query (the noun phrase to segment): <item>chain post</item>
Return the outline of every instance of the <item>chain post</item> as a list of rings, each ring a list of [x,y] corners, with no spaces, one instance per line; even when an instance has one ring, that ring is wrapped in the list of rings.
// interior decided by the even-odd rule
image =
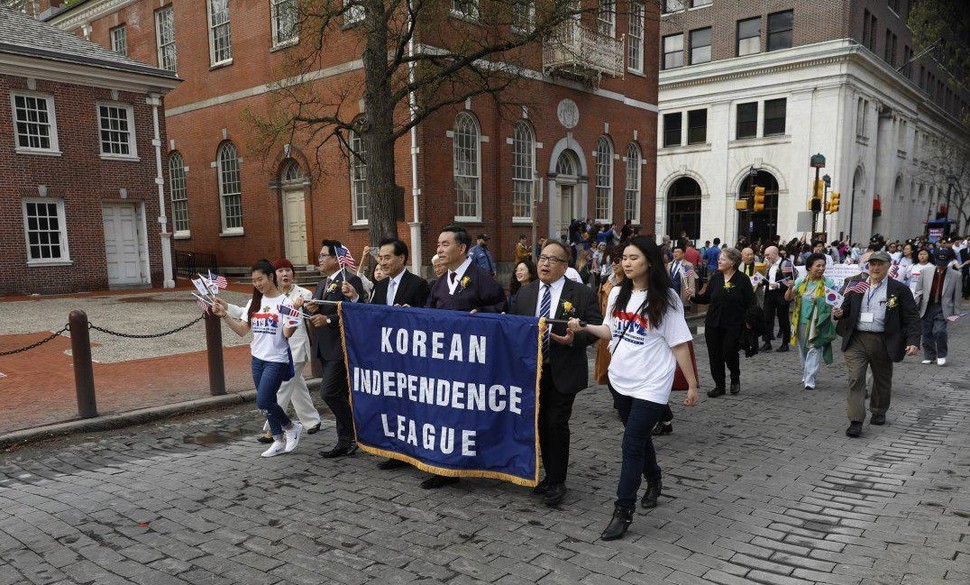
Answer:
[[[83,418],[93,418],[98,416],[96,400],[88,321],[86,313],[80,310],[70,312],[69,319],[73,364],[79,416]]]
[[[225,395],[226,391],[223,352],[221,318],[214,315],[210,312],[206,312],[204,317],[205,323],[210,394],[214,396]]]

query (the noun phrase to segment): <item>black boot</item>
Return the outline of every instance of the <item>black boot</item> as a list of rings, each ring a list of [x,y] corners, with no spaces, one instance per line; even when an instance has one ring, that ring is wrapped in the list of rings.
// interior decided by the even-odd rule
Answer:
[[[658,479],[654,482],[648,481],[647,488],[645,493],[641,500],[641,507],[648,509],[657,507],[658,503],[658,499],[661,494],[662,488],[662,483],[660,479]]]
[[[609,524],[603,532],[601,536],[601,540],[608,541],[622,538],[632,522],[633,518],[634,510],[616,506],[611,520]]]

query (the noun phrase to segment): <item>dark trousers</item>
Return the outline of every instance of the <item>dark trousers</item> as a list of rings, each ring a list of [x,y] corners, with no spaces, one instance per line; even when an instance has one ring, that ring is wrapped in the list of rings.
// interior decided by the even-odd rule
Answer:
[[[766,322],[765,332],[763,338],[767,342],[774,339],[774,323],[777,318],[780,330],[779,336],[784,344],[788,344],[791,337],[791,326],[789,316],[789,302],[785,301],[782,293],[778,291],[766,291],[764,303],[764,311]]]
[[[938,358],[945,358],[948,354],[947,321],[944,316],[942,306],[936,302],[927,306],[922,320],[922,344],[924,359],[934,360]]]
[[[892,382],[893,363],[887,351],[883,333],[863,332],[855,331],[849,344],[844,353],[849,385],[847,397],[847,412],[850,422],[865,422],[866,369],[872,369],[873,379],[869,410],[873,414],[885,414],[890,407]]]
[[[571,416],[575,394],[560,393],[552,382],[547,363],[540,383],[539,412],[538,426],[542,461],[546,473],[545,480],[549,483],[565,483],[569,458],[570,436],[569,420]]]
[[[617,488],[616,506],[628,509],[635,509],[637,493],[641,484],[641,476],[651,482],[661,479],[661,469],[657,462],[656,454],[651,437],[651,432],[661,418],[667,405],[624,396],[627,416],[622,444],[622,460],[620,477]]]
[[[333,361],[321,360],[322,369],[321,384],[321,397],[334,415],[336,420],[337,445],[350,445],[355,442],[352,413],[349,401],[349,390],[346,369],[343,361]]]
[[[725,328],[721,327],[705,328],[705,334],[708,350],[711,374],[717,388],[725,388],[725,365],[730,372],[731,383],[740,383],[740,373],[738,349],[740,334],[740,329],[736,327]]]

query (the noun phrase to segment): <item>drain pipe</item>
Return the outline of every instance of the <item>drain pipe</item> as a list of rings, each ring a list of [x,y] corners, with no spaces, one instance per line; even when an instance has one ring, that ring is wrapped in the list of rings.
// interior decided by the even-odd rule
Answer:
[[[172,235],[167,229],[167,222],[165,200],[161,145],[158,110],[162,103],[160,94],[151,93],[145,102],[152,107],[154,137],[152,141],[155,150],[156,164],[156,175],[155,182],[158,187],[159,209],[158,222],[160,226],[161,249],[163,270],[163,288],[175,288],[172,259],[171,242]]]
[[[421,228],[419,204],[420,190],[418,182],[418,151],[417,126],[412,126],[410,130],[410,144],[412,191],[413,221],[408,223],[410,229],[412,272],[423,277],[421,270],[422,266],[422,251]],[[414,57],[414,39],[416,32],[416,23],[413,19],[413,9],[411,0],[408,0],[409,14],[409,26],[413,27],[408,43],[408,57]],[[410,122],[415,119],[417,106],[416,95],[414,91],[409,91],[408,97]],[[408,63],[408,84],[413,86],[415,79],[415,64],[412,58]]]

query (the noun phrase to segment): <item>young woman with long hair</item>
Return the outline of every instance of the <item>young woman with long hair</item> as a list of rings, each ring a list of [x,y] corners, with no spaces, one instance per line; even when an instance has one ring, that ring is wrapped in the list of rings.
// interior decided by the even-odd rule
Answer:
[[[626,421],[622,445],[622,462],[613,517],[601,537],[604,541],[622,538],[632,521],[642,477],[647,477],[647,489],[641,501],[643,508],[656,507],[662,488],[660,471],[650,434],[667,406],[677,365],[686,373],[689,389],[684,405],[691,406],[698,401],[697,379],[694,375],[688,344],[692,336],[686,323],[680,298],[670,287],[670,281],[658,245],[646,237],[636,236],[623,248],[622,269],[626,278],[610,291],[604,325],[582,325],[578,319],[570,319],[569,328],[573,331],[587,330],[602,339],[611,339],[612,357],[608,372],[611,385],[619,395],[621,417]]]
[[[302,298],[290,303],[285,295],[278,288],[275,268],[268,260],[259,260],[251,268],[250,272],[254,289],[252,297],[245,309],[245,319],[230,319],[227,303],[220,299],[213,306],[213,314],[223,318],[231,329],[241,337],[252,331],[251,354],[252,375],[257,391],[257,407],[266,416],[274,441],[261,457],[269,457],[293,451],[299,443],[303,430],[302,424],[292,422],[278,403],[277,393],[283,382],[293,377],[293,364],[288,340],[301,324],[300,319],[286,314],[288,309],[299,309],[302,305]]]
[[[510,281],[508,303],[510,307],[522,287],[538,279],[538,274],[536,266],[531,259],[527,258],[517,262],[513,271]]]

